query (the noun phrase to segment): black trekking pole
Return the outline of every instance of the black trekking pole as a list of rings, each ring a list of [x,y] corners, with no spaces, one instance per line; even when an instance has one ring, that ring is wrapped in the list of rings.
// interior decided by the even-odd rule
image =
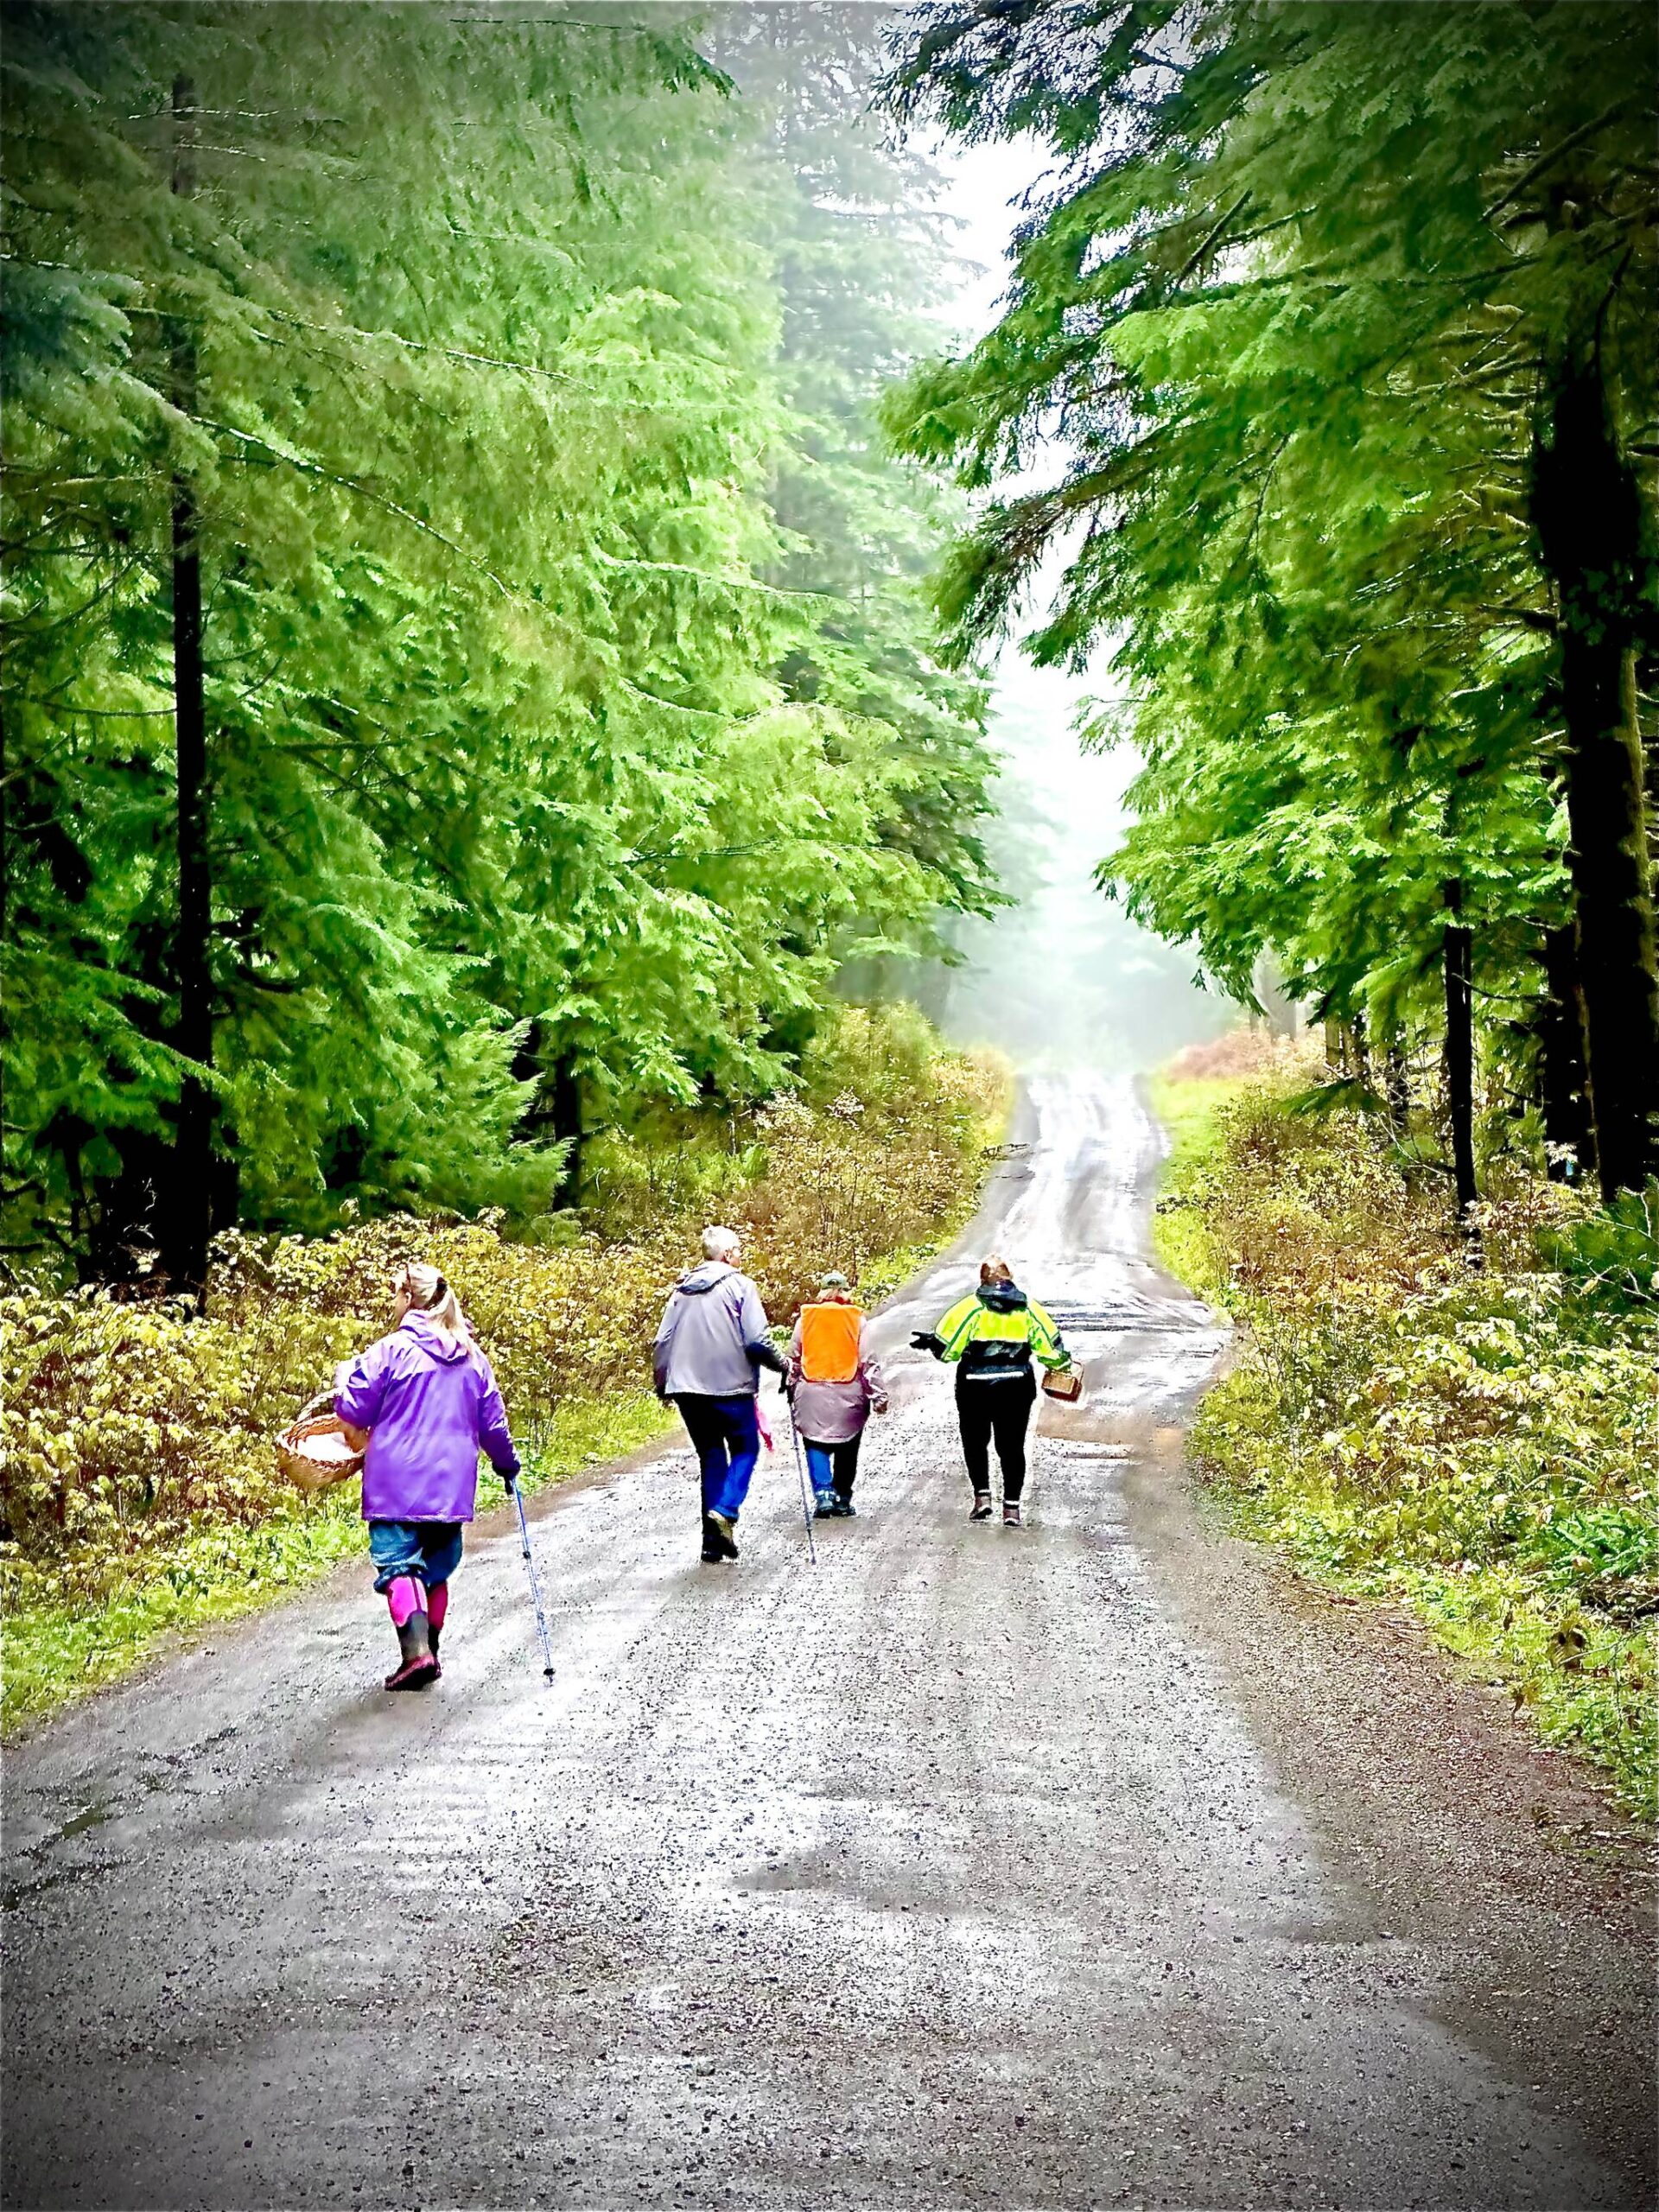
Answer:
[[[516,1480],[512,1485],[521,1537],[523,1557],[526,1565],[536,1619],[544,1662],[543,1675],[550,1680],[555,1675],[548,1630],[533,1560],[529,1529],[521,1492]]]
[[[792,1400],[785,1392],[796,1465],[800,1484],[804,1522],[810,1563],[816,1567],[816,1549],[812,1525],[812,1516],[798,1433],[794,1419]]]

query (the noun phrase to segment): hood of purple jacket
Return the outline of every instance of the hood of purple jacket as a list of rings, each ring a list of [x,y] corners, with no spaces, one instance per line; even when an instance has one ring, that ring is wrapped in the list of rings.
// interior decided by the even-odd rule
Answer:
[[[442,1365],[457,1365],[477,1353],[477,1348],[469,1333],[454,1338],[440,1329],[428,1313],[419,1309],[411,1309],[400,1323],[397,1333],[412,1336],[431,1359]]]

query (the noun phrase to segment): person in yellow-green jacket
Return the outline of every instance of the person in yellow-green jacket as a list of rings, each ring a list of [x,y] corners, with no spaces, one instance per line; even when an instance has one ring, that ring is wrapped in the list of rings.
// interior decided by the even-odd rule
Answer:
[[[1007,1262],[994,1254],[981,1262],[979,1288],[950,1307],[931,1334],[917,1335],[912,1343],[957,1368],[956,1396],[964,1459],[974,1493],[970,1519],[982,1522],[993,1514],[988,1456],[993,1440],[1002,1472],[1004,1526],[1021,1526],[1020,1503],[1026,1476],[1026,1436],[1037,1391],[1033,1356],[1053,1371],[1069,1368],[1071,1359],[1050,1315],[1015,1285]]]

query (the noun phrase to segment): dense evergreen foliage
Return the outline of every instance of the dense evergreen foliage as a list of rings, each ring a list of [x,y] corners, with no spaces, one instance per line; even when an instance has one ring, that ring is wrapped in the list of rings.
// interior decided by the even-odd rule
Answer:
[[[174,1284],[199,1284],[214,1225],[322,1226],[345,1205],[499,1204],[532,1219],[574,1194],[582,1134],[664,1101],[754,1100],[788,1084],[838,969],[855,947],[930,942],[939,911],[992,897],[976,831],[990,770],[976,687],[934,665],[913,582],[935,554],[937,491],[877,452],[872,408],[881,382],[911,363],[938,251],[912,212],[927,183],[862,118],[870,41],[810,15],[777,34],[743,11],[692,32],[672,10],[9,5],[5,35],[8,799],[6,1245],[119,1276],[154,1249]]]
[[[1656,621],[1655,170],[1659,39],[1650,8],[1616,4],[1265,5],[1255,0],[1031,0],[1014,7],[946,0],[918,10],[899,96],[970,136],[1038,135],[1055,163],[1021,230],[1008,310],[969,355],[919,373],[892,410],[906,444],[981,489],[1026,470],[1044,481],[991,499],[945,569],[941,601],[964,652],[1013,616],[1046,557],[1064,560],[1064,584],[1033,643],[1039,658],[1078,664],[1104,639],[1132,683],[1132,708],[1096,721],[1098,742],[1130,734],[1141,752],[1137,825],[1103,871],[1155,928],[1197,945],[1211,976],[1248,998],[1266,955],[1309,1010],[1343,1026],[1350,1073],[1403,1117],[1414,1083],[1440,1062],[1460,1198],[1474,1196],[1473,1100],[1489,1104],[1487,1134],[1599,1168],[1609,1194],[1659,1169],[1659,1007],[1642,735],[1651,773]]]

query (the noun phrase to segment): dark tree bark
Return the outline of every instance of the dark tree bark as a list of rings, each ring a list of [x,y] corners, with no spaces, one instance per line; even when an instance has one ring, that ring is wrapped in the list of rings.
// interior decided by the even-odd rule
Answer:
[[[1371,1059],[1365,1014],[1363,1009],[1355,1013],[1349,1028],[1350,1050],[1352,1075],[1362,1084],[1369,1088],[1372,1080]]]
[[[1459,918],[1463,910],[1463,886],[1455,879],[1444,885],[1444,898],[1448,917],[1444,939],[1444,977],[1446,1014],[1445,1067],[1457,1204],[1459,1217],[1465,1222],[1478,1198],[1473,1146],[1473,1090],[1474,1057],[1471,930]]]
[[[583,1128],[582,1089],[574,1055],[568,1051],[556,1054],[550,1062],[544,1056],[544,1028],[540,1020],[532,1020],[513,1063],[512,1074],[518,1082],[534,1081],[537,1086],[523,1125],[526,1134],[567,1142],[569,1147],[555,1192],[556,1204],[572,1207],[579,1203],[583,1170]]]
[[[552,1134],[569,1146],[556,1194],[561,1204],[573,1207],[580,1203],[583,1170],[583,1130],[582,1090],[573,1056],[566,1052],[555,1059],[550,1074]]]
[[[1403,1135],[1408,1128],[1411,1103],[1408,1060],[1403,1040],[1397,1033],[1390,1037],[1384,1048],[1384,1085],[1390,1121],[1396,1133]]]
[[[1547,989],[1537,1027],[1539,1090],[1546,1140],[1553,1150],[1548,1172],[1552,1180],[1570,1180],[1570,1163],[1558,1155],[1569,1149],[1576,1157],[1579,1173],[1593,1171],[1594,1148],[1586,1096],[1582,995],[1580,988],[1574,929],[1569,923],[1547,931],[1542,952]]]
[[[177,1049],[185,1060],[205,1072],[181,1078],[171,1171],[155,1224],[162,1262],[170,1287],[205,1301],[213,1191],[213,1007],[210,951],[212,887],[208,842],[208,794],[199,518],[194,488],[185,476],[175,474],[172,502],[172,607],[175,735],[178,906],[175,956],[178,995]],[[190,79],[180,75],[173,86],[175,140],[172,190],[186,198],[194,193],[195,93]],[[197,358],[194,335],[181,320],[173,326],[171,363],[172,397],[182,413],[194,414],[197,399]]]
[[[1594,333],[1575,339],[1552,365],[1548,423],[1534,456],[1534,511],[1544,564],[1555,586],[1560,618],[1560,697],[1566,734],[1566,787],[1589,1096],[1601,1190],[1607,1199],[1659,1171],[1659,981],[1635,679],[1643,532],[1637,483],[1611,418]]]

